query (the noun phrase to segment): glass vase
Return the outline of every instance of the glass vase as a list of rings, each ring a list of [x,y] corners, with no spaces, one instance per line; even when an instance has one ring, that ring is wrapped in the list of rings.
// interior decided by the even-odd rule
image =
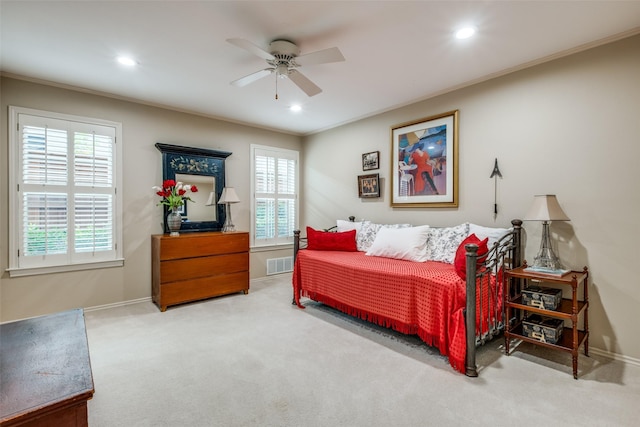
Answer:
[[[182,221],[182,215],[178,212],[178,208],[172,208],[167,216],[167,226],[170,231],[170,236],[179,236],[179,231],[181,227]]]

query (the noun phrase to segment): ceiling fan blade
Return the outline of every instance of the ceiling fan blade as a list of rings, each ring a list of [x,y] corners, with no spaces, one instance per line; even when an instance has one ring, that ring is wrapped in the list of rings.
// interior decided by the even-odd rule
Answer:
[[[310,97],[314,96],[322,92],[322,89],[321,89],[305,76],[297,70],[291,70],[288,75],[289,78],[303,91]]]
[[[295,58],[295,62],[299,65],[302,66],[319,64],[345,61],[345,58],[337,47],[334,47],[298,56]]]
[[[272,68],[268,68],[261,70],[240,78],[229,83],[234,86],[241,87],[245,86],[266,76],[272,73],[275,70]]]
[[[251,53],[257,56],[266,60],[272,60],[276,58],[271,54],[258,46],[247,40],[238,38],[231,38],[226,41],[236,46],[246,50]]]

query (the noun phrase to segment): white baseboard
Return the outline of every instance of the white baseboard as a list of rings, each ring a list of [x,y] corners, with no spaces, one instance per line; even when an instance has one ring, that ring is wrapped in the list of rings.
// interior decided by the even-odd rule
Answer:
[[[107,304],[96,306],[88,307],[83,310],[86,312],[88,312],[100,310],[124,306],[134,304],[149,302],[153,301],[150,295],[149,297],[145,297],[137,299]],[[261,281],[272,280],[272,277],[264,276],[265,277],[253,278],[252,277],[251,281]],[[280,274],[286,274],[286,272]],[[290,274],[292,272],[287,272]]]
[[[139,299],[119,302],[91,307],[83,308],[83,312],[88,312],[95,311],[112,308],[124,306],[134,304],[146,302],[151,302],[151,297],[145,297]],[[0,322],[2,324],[9,323],[22,320],[26,320],[42,316],[43,315],[36,315],[29,317],[25,318],[21,318],[3,322]]]
[[[274,275],[264,276],[260,277],[252,278],[251,277],[250,282],[260,282],[273,280],[274,276],[280,276],[285,275],[287,274],[292,275],[292,272],[284,272]]]
[[[151,302],[151,296],[147,297],[137,299],[107,304],[96,306],[88,307],[84,309],[85,312],[89,312],[94,311],[119,307],[146,302]]]
[[[597,348],[591,347],[589,349],[590,353],[604,357],[640,367],[640,359],[630,357]]]

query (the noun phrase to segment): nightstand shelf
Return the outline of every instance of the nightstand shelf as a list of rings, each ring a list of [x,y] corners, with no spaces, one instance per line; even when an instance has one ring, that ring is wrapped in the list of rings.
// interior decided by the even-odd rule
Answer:
[[[577,380],[578,362],[578,349],[584,345],[584,352],[588,357],[588,340],[589,336],[588,319],[588,270],[586,266],[583,271],[571,271],[561,276],[549,275],[537,272],[526,271],[527,266],[525,261],[524,266],[514,269],[505,272],[504,284],[505,308],[507,323],[505,330],[505,354],[510,355],[510,339],[516,339],[549,348],[572,353],[573,376]],[[542,283],[548,284],[554,287],[554,285],[567,286],[571,287],[571,298],[563,298],[555,310],[549,310],[523,304],[522,290]],[[550,318],[560,319],[569,323],[570,327],[563,327],[561,336],[556,343],[545,342],[525,335],[523,329],[522,321],[534,314]],[[580,285],[582,285],[582,298],[578,297]],[[582,317],[582,329],[579,329],[579,317]]]
[[[563,298],[557,310],[553,311],[553,317],[569,320],[572,318],[573,307],[573,303],[571,299]],[[549,316],[549,310],[546,310],[522,304],[522,297],[519,296],[510,302],[511,308],[516,309],[527,310],[528,312],[535,313],[545,316]],[[581,312],[586,304],[584,301],[577,301],[577,309],[578,313]]]
[[[545,347],[563,351],[571,352],[573,351],[572,328],[565,327],[559,341],[554,344],[542,342],[525,336],[522,330],[522,323],[520,322],[511,328],[509,333],[512,337],[528,342]],[[578,348],[584,342],[588,335],[582,330],[578,330]]]

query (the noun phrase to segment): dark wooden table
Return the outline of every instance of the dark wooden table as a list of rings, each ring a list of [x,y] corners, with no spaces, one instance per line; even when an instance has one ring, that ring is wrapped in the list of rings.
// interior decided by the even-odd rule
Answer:
[[[0,325],[0,426],[27,426],[31,427],[50,426],[87,426],[87,401],[93,397],[94,389],[83,310],[76,309],[68,311],[4,324]]]

